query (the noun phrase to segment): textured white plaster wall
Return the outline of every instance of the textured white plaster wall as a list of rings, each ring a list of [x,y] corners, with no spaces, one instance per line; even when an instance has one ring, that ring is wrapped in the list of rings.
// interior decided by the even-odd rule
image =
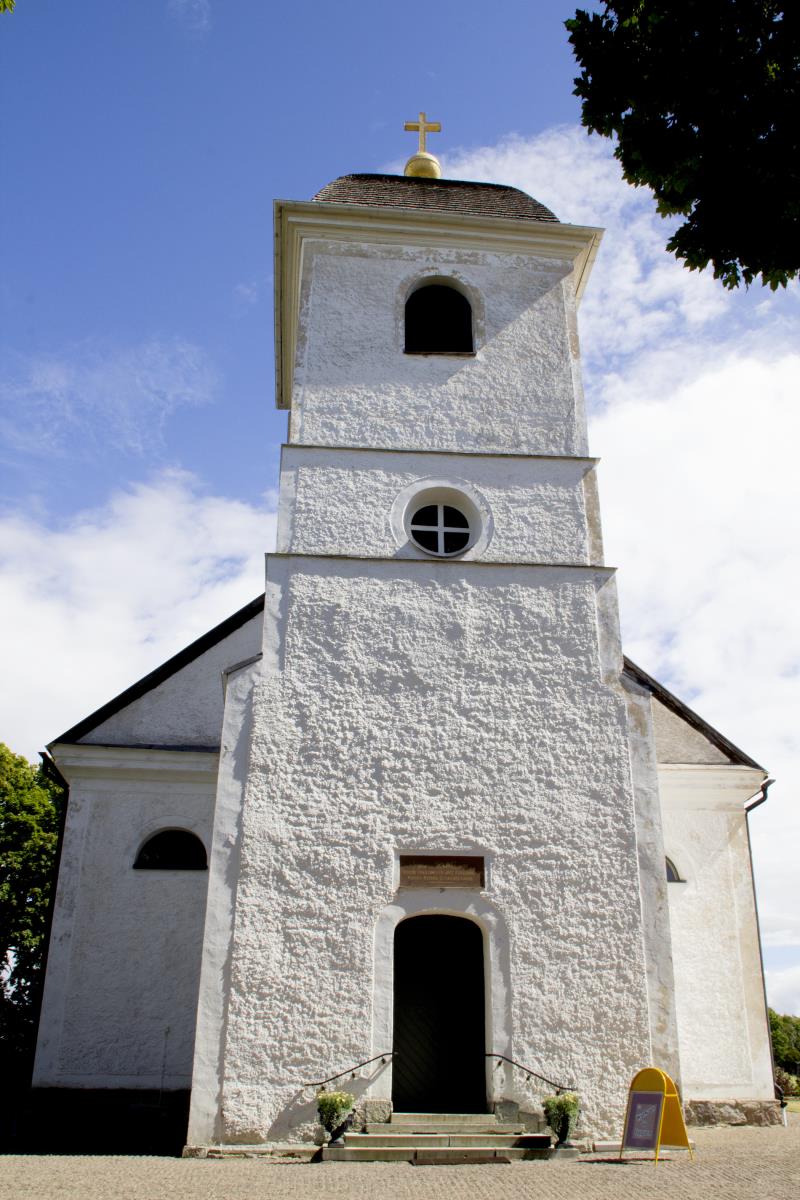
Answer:
[[[678,764],[721,764],[730,763],[729,757],[710,741],[699,731],[678,716],[654,698],[652,702],[653,723],[659,762]]]
[[[185,828],[197,834],[209,847],[213,806],[216,756],[209,755],[208,781],[136,778],[137,768],[131,763],[118,775],[72,778],[34,1080],[38,1086],[149,1088],[185,1088],[190,1086],[205,901],[208,872],[132,870],[135,855],[146,837],[162,828]]]
[[[515,254],[318,240],[305,242],[300,320],[289,440],[313,444],[586,455],[586,434],[579,375],[572,263]],[[480,316],[475,357],[404,354],[404,300],[416,281],[430,275],[454,278],[466,292],[475,295]]]
[[[198,1001],[192,1092],[187,1137],[190,1145],[223,1140],[222,1096],[226,1014],[231,981],[233,931],[239,874],[245,785],[249,761],[253,684],[261,664],[250,664],[229,675],[222,734],[209,868],[209,878]]]
[[[225,1046],[222,1137],[244,1141],[278,1137],[313,1117],[313,1093],[297,1086],[386,1049],[372,1044],[376,922],[393,898],[393,860],[398,847],[438,850],[477,845],[493,855],[490,900],[508,929],[512,1056],[556,1078],[579,1085],[590,1127],[610,1132],[619,1122],[629,1077],[650,1055],[636,844],[624,699],[620,689],[602,682],[610,661],[620,662],[618,644],[598,645],[598,607],[609,584],[607,571],[445,563],[270,558],[263,675],[255,688]]]
[[[93,729],[82,741],[87,744],[218,746],[224,706],[222,674],[227,668],[259,652],[260,648],[262,618],[261,613],[159,685]]]
[[[773,1085],[744,805],[763,781],[763,772],[744,767],[660,766],[659,777],[663,809],[665,850],[686,882],[668,884],[682,1078],[685,1099],[772,1099]]]
[[[652,1052],[651,1062],[667,1072],[680,1088],[680,1062],[676,1013],[672,945],[660,799],[650,693],[624,672],[622,678],[626,694],[631,765],[634,785],[641,902],[644,930]]]
[[[374,557],[428,557],[406,539],[399,547],[393,535],[390,520],[396,497],[407,488],[434,478],[451,480],[455,488],[462,481],[478,490],[491,512],[492,536],[485,548],[467,555],[489,561],[590,563],[584,485],[584,477],[592,468],[591,460],[449,455],[289,446],[284,449],[281,476],[281,517],[278,550],[286,552]]]
[[[375,927],[375,937],[372,1045],[392,1048],[393,1037],[394,993],[394,936],[398,924],[406,918],[430,913],[450,915],[471,920],[481,929],[483,943],[485,995],[485,1045],[493,1053],[511,1056],[513,1024],[511,1009],[512,990],[508,931],[503,916],[485,894],[475,889],[398,887],[392,901],[380,914]],[[484,1063],[487,1091],[493,1094],[502,1081],[502,1094],[512,1098],[525,1099],[522,1094],[517,1095],[514,1084],[514,1072],[497,1059],[487,1058]],[[391,1099],[393,1063],[380,1070],[367,1069],[375,1074],[367,1092],[370,1098]],[[453,853],[483,854],[490,891],[493,855],[485,846],[474,843],[460,847],[453,841]]]

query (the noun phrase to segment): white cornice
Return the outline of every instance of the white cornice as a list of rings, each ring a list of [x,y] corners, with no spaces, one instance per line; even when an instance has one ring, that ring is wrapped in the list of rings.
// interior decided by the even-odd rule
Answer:
[[[147,747],[129,747],[72,743],[54,743],[50,748],[53,758],[62,774],[70,783],[85,779],[96,779],[112,776],[117,779],[138,779],[142,778],[197,782],[201,781],[213,786],[217,775],[219,753],[212,750],[172,750]]]
[[[386,244],[414,244],[435,248],[466,248],[572,261],[577,300],[583,293],[603,232],[598,228],[516,218],[485,217],[477,215],[313,202],[276,201],[274,206],[275,272],[276,403],[279,408],[291,407],[292,378],[296,347],[303,251],[305,240],[333,238],[340,242],[368,242]]]
[[[412,456],[425,456],[432,459],[439,458],[478,460],[510,460],[536,463],[560,463],[575,465],[585,471],[599,464],[600,459],[596,457],[572,455],[517,453],[510,451],[445,450],[426,448],[409,448],[397,446],[361,446],[331,445],[288,442],[280,446],[281,461],[285,458],[341,455],[358,457],[390,455],[405,458]]]
[[[410,570],[432,568],[445,571],[454,567],[457,571],[474,570],[488,572],[492,570],[543,572],[567,572],[574,575],[587,574],[605,581],[615,576],[617,568],[600,563],[554,562],[539,562],[504,560],[424,557],[420,558],[381,557],[364,555],[328,554],[274,551],[266,554],[267,574],[269,579],[270,563],[289,563],[317,565],[328,574],[335,563],[344,571],[362,569],[366,563],[372,571],[391,571],[397,568],[406,573]]]
[[[658,764],[659,789],[663,799],[670,808],[684,807],[743,811],[745,803],[756,795],[767,776],[763,770],[740,765],[672,764]]]

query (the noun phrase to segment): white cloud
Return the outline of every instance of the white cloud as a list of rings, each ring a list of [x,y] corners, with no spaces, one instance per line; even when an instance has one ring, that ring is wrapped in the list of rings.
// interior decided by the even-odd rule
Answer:
[[[665,335],[674,336],[677,330],[702,326],[730,308],[731,298],[710,275],[691,273],[679,267],[664,248],[671,226],[656,215],[650,192],[626,185],[609,143],[572,126],[553,129],[533,138],[508,137],[495,146],[454,153],[444,160],[446,175],[512,184],[538,198],[562,221],[606,228],[597,265],[580,313],[582,342],[588,364],[601,363],[604,371],[619,356],[629,354]]]
[[[19,515],[0,518],[0,655],[4,677],[15,684],[2,690],[2,738],[17,752],[33,757],[47,742],[263,591],[263,554],[274,544],[274,497],[267,497],[262,508],[204,493],[195,479],[184,472],[169,472],[115,493],[101,509],[81,512],[59,527]]]
[[[795,551],[800,503],[795,449],[800,433],[800,354],[764,355],[720,346],[686,379],[676,367],[677,382],[670,395],[668,364],[658,352],[636,366],[591,428],[593,451],[601,456],[600,479],[607,561],[620,567],[619,588],[626,651],[773,773],[777,780],[768,800],[750,819],[762,914],[772,945],[800,945],[800,937],[781,938],[788,898],[795,893],[800,842],[800,813],[796,801],[800,786],[800,640],[797,615],[800,567]]]
[[[768,801],[750,819],[762,921],[767,946],[800,946],[800,927],[785,915],[796,892],[800,837],[800,730],[800,623],[797,618],[800,572],[797,555],[800,484],[795,448],[800,441],[799,291],[729,293],[709,274],[690,273],[663,250],[671,227],[655,215],[651,194],[625,185],[608,143],[574,128],[559,128],[530,139],[509,138],[494,146],[448,156],[446,175],[506,182],[535,195],[563,220],[607,228],[580,315],[592,452],[601,456],[600,483],[607,561],[618,567],[625,651],[778,777]],[[800,977],[785,970],[773,976],[782,988]]]
[[[781,970],[766,970],[766,986],[769,1005],[780,1014],[800,1015],[800,964]]]
[[[237,301],[244,305],[251,306],[257,303],[259,298],[259,286],[257,282],[253,281],[239,282],[234,288],[234,295]]]
[[[217,387],[217,377],[204,351],[187,341],[154,339],[131,347],[113,348],[90,341],[75,345],[59,353],[31,358],[17,357],[4,363],[5,382],[0,385],[0,443],[5,445],[6,453],[81,456],[91,451],[112,449],[142,455],[161,447],[165,422],[178,408],[211,402]]]
[[[210,31],[212,21],[210,0],[168,0],[167,7],[168,14],[172,19],[181,24],[186,31],[195,35],[203,35]]]
[[[773,912],[761,918],[761,925],[762,945],[768,949],[772,947],[800,947],[800,915],[797,911],[791,912]],[[791,903],[793,890],[789,889],[786,899]]]

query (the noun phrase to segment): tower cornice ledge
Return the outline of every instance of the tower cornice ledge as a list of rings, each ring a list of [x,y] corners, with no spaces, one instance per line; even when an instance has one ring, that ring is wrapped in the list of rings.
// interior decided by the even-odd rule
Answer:
[[[339,563],[345,569],[350,565],[357,570],[367,563],[372,567],[396,567],[402,570],[417,568],[432,568],[437,571],[458,568],[465,571],[475,568],[489,572],[495,570],[570,572],[592,574],[608,579],[616,575],[618,568],[604,564],[554,561],[522,561],[456,557],[452,558],[441,558],[434,555],[415,558],[388,557],[345,554],[325,554],[288,551],[271,551],[266,554],[267,573],[271,562],[287,562],[328,564]]]
[[[333,564],[346,575],[361,571],[367,566],[370,571],[398,572],[408,575],[409,571],[460,572],[465,575],[476,570],[491,577],[493,571],[529,572],[529,574],[580,575],[595,577],[605,583],[616,575],[616,568],[602,563],[517,562],[511,559],[477,558],[439,558],[432,555],[418,558],[383,557],[377,554],[323,554],[276,550],[265,554],[267,585],[270,581],[270,569],[282,564],[293,564],[297,567],[330,571]]]
[[[417,245],[432,248],[504,252],[571,262],[576,298],[580,302],[603,234],[601,228],[564,224],[553,221],[521,221],[515,218],[408,209],[370,207],[317,201],[299,202],[277,200],[274,205],[275,266],[275,326],[276,406],[287,410],[291,405],[293,370],[297,346],[297,316],[301,310],[300,293],[304,243],[310,240],[334,239],[339,242]]]
[[[281,444],[280,450],[282,459],[285,453],[316,452],[323,454],[392,455],[421,455],[443,458],[489,459],[510,459],[516,461],[547,462],[559,462],[585,465],[590,468],[600,463],[600,457],[585,455],[567,455],[504,451],[464,449],[442,449],[426,447],[416,448],[409,446],[385,446],[343,445],[335,442],[327,443],[286,442]]]

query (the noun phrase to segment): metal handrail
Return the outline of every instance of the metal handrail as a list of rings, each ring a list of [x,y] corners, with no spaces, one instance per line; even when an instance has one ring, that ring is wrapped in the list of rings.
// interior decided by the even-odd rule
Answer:
[[[504,1061],[526,1073],[529,1077],[533,1076],[556,1089],[557,1094],[564,1091],[576,1091],[575,1087],[571,1085],[560,1084],[544,1076],[532,1069],[511,1059],[504,1055],[492,1052],[487,1052],[485,1056],[494,1058]]]
[[[321,1087],[326,1084],[349,1075],[354,1075],[355,1071],[374,1062],[379,1061],[383,1064],[394,1055],[393,1051],[377,1055],[330,1077],[320,1081],[310,1081],[302,1083],[300,1086],[307,1087]]]

